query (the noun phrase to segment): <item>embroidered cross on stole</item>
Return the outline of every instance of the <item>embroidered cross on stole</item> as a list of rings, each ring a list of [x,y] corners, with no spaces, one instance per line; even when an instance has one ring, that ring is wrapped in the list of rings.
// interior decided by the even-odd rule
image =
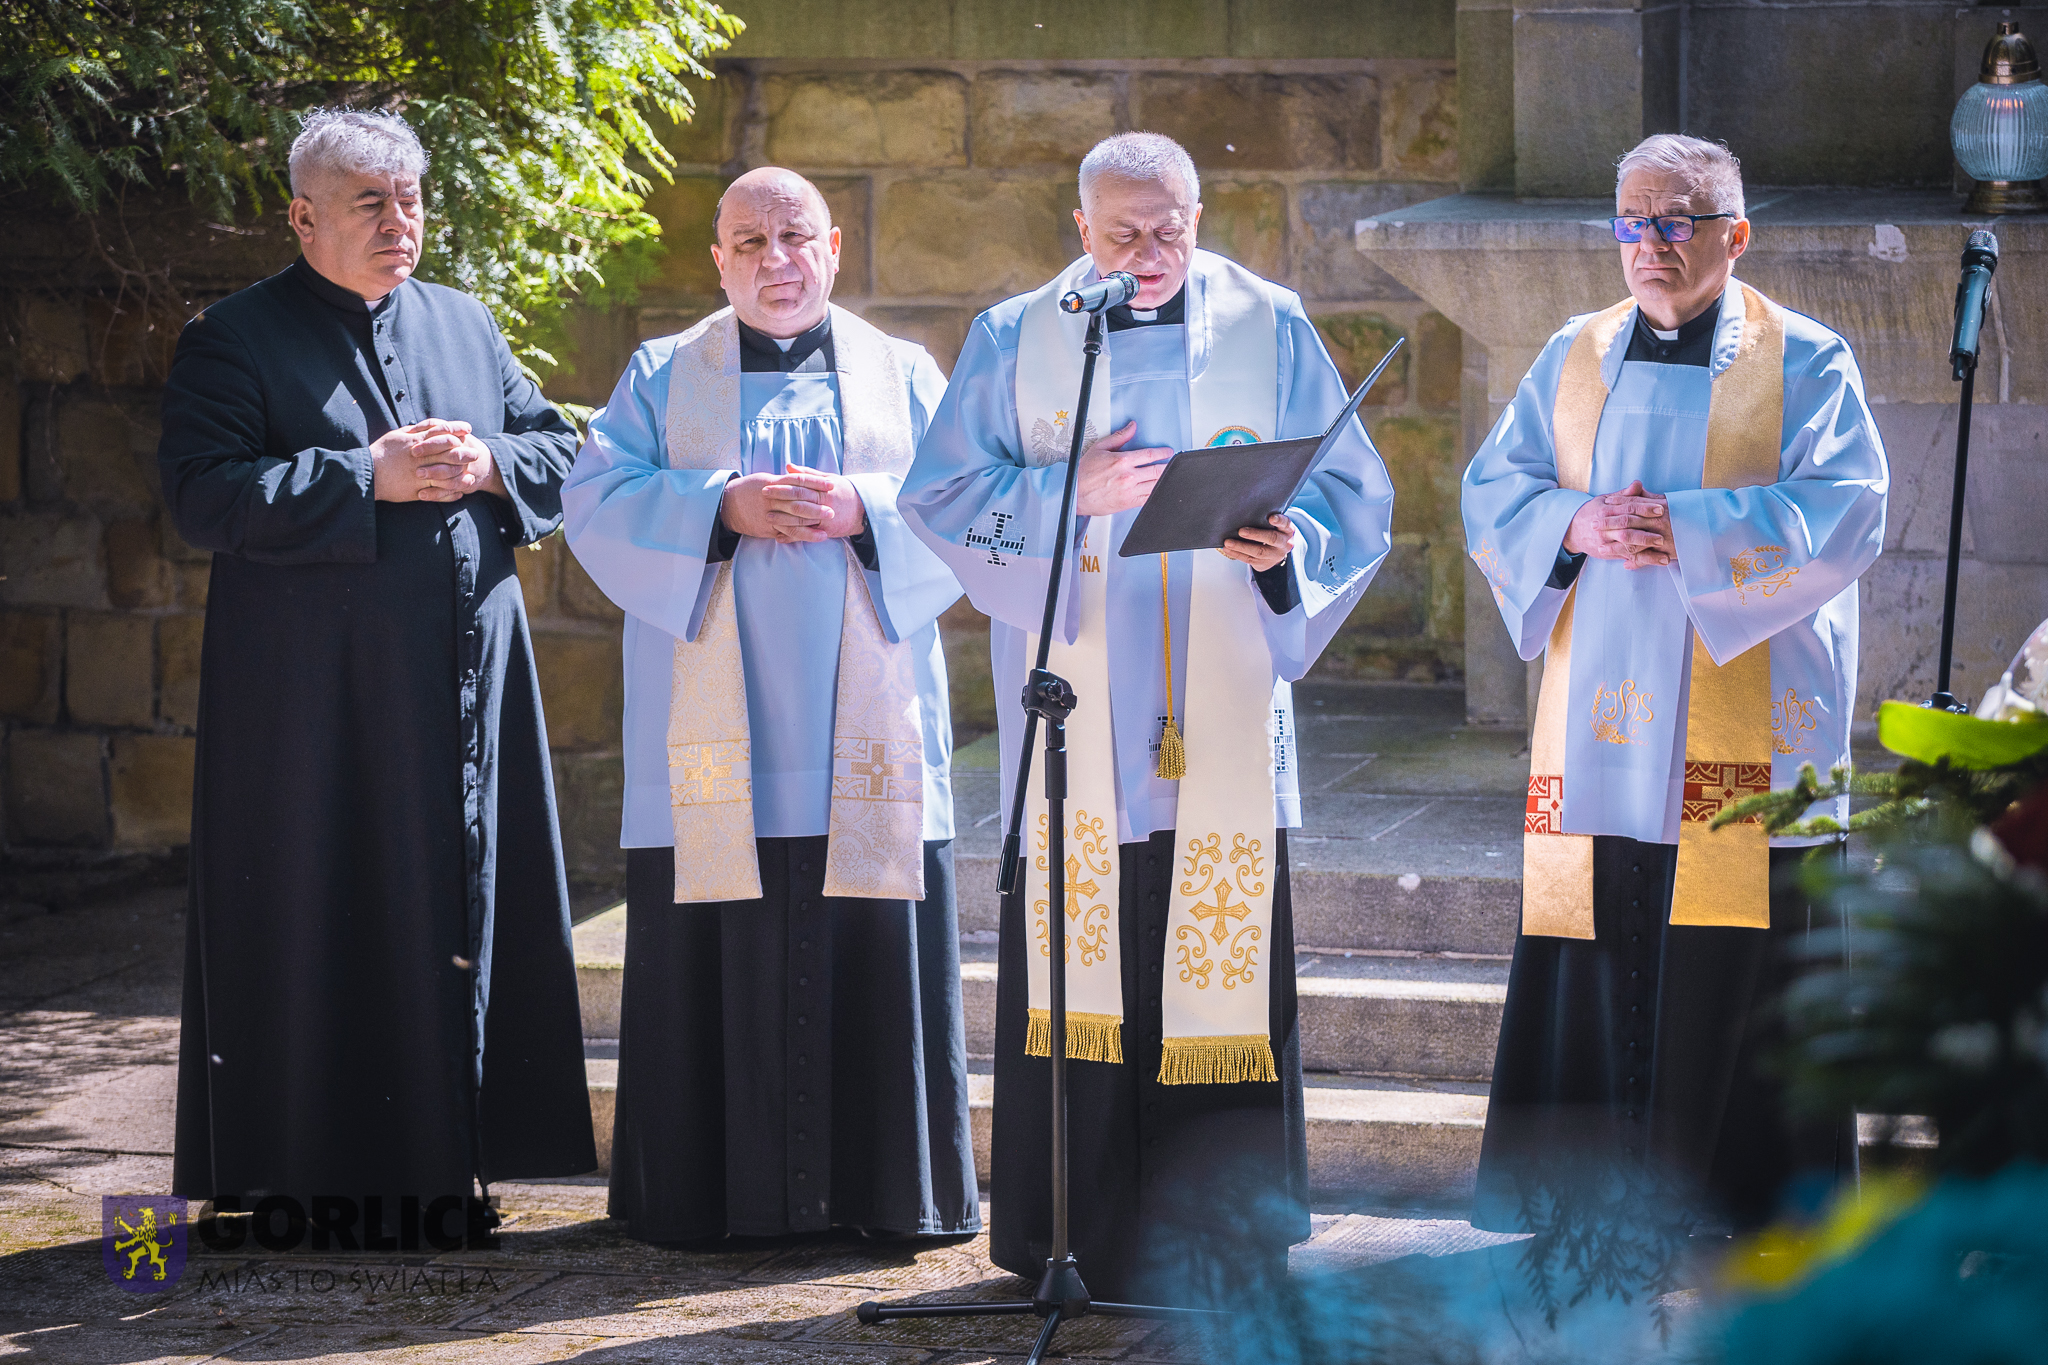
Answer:
[[[826,896],[923,900],[923,749],[920,708],[910,648],[888,640],[869,594],[864,569],[843,540],[848,563],[834,715],[833,767],[824,891]],[[675,848],[675,900],[679,903],[757,899],[762,895],[755,845],[750,765],[751,741],[731,563],[719,564],[695,640],[676,643],[668,738]],[[727,307],[682,334],[673,357],[666,425],[668,465],[682,470],[740,467],[740,365],[737,321]],[[904,376],[886,335],[836,305],[831,310],[843,432],[842,473],[904,473],[914,454]]]
[[[1754,817],[1711,831],[1708,824],[1725,806],[1770,787],[1773,742],[1769,643],[1765,642],[1718,666],[1695,631],[1691,650],[1680,836],[1670,923],[1687,926],[1769,927],[1769,838]],[[1567,594],[1551,633],[1531,744],[1531,769],[1524,838],[1523,933],[1593,939],[1592,837],[1563,830],[1566,732],[1576,713],[1569,693],[1576,585]],[[1742,332],[1733,363],[1712,381],[1702,487],[1733,488],[1778,482],[1783,406],[1784,321],[1780,307],[1744,284]],[[1624,301],[1596,315],[1583,327],[1567,353],[1552,416],[1559,486],[1588,492],[1596,436],[1608,391],[1601,377],[1602,359],[1632,315],[1633,301]]]
[[[1213,550],[1193,551],[1184,694],[1184,773],[1179,777],[1175,857],[1162,969],[1162,1084],[1226,1083],[1279,1078],[1269,1038],[1270,931],[1274,877],[1273,672],[1249,571]],[[1069,754],[1064,906],[1050,905],[1046,803],[1035,790],[1027,803],[1028,1055],[1050,1055],[1049,997],[1057,933],[1066,939],[1069,1057],[1120,1064],[1124,1008],[1119,932],[1119,827],[1106,610],[1112,519],[1086,518],[1069,597],[1076,636],[1052,642],[1048,667],[1073,685],[1080,701],[1067,724]],[[1273,433],[1277,420],[1277,318],[1265,283],[1225,258],[1198,251],[1188,285],[1190,412],[1196,441],[1217,442]],[[1027,464],[1048,465],[1066,458],[1073,420],[1089,434],[1109,430],[1110,356],[1104,348],[1088,414],[1067,412],[1078,386],[1085,319],[1059,312],[1057,298],[1093,277],[1092,261],[1083,256],[1032,297],[1021,326],[1015,396]]]

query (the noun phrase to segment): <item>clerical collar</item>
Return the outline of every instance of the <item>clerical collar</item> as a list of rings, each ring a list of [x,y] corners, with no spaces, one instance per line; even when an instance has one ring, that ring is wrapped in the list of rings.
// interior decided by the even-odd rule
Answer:
[[[1128,305],[1121,305],[1107,311],[1108,329],[1113,332],[1137,327],[1163,325],[1185,325],[1185,282],[1181,289],[1171,298],[1154,310],[1137,310]]]
[[[829,314],[812,328],[789,340],[785,351],[781,339],[771,337],[740,320],[738,325],[741,348],[741,371],[747,373],[829,372],[836,367]]]
[[[1713,337],[1722,303],[1718,297],[1701,314],[1680,326],[1675,335],[1669,338],[1660,337],[1639,308],[1625,361],[1710,367]]]
[[[397,288],[376,303],[371,303],[357,293],[326,278],[315,269],[301,255],[289,269],[294,277],[316,297],[331,306],[357,316],[374,315],[382,312],[391,305],[397,294]]]

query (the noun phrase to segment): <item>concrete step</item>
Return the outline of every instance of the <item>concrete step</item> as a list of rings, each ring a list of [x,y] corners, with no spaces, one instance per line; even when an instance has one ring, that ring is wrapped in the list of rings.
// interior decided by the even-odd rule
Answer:
[[[1484,1094],[1345,1082],[1338,1078],[1312,1077],[1305,1094],[1312,1188],[1320,1195],[1369,1193],[1388,1204],[1454,1204],[1470,1198],[1487,1104]],[[617,1087],[616,1047],[594,1042],[587,1048],[586,1069],[600,1174],[608,1176]],[[977,1175],[984,1185],[989,1181],[994,1095],[993,1075],[982,1072],[970,1075],[970,1111]]]
[[[1359,956],[1332,962],[1317,954],[1296,959],[1303,1067],[1310,1072],[1360,1073],[1388,1077],[1483,1081],[1490,1077],[1506,989],[1505,963]],[[961,966],[969,1055],[982,1058],[994,1056],[996,962],[967,960]]]
[[[1296,956],[1304,1069],[1410,1078],[1482,1081],[1489,1078],[1505,992],[1506,964],[1500,961],[1385,954],[1304,953]],[[617,1038],[623,975],[624,909],[617,907],[575,928],[574,939],[585,1037]],[[994,1053],[996,970],[991,942],[963,944],[962,983],[970,1056],[986,1058]],[[993,937],[980,930],[973,938]]]

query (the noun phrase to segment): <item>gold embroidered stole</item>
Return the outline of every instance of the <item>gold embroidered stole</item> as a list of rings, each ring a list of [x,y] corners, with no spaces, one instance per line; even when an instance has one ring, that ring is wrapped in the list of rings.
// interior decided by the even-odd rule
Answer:
[[[921,900],[923,896],[923,750],[920,707],[910,648],[888,640],[870,596],[865,573],[850,545],[842,542],[847,559],[844,613],[838,653],[832,784],[824,890],[826,896]],[[756,899],[762,896],[754,837],[750,760],[751,740],[731,562],[718,565],[695,640],[676,642],[668,738],[675,849],[675,900],[679,903]],[[680,337],[672,363],[666,426],[669,465],[677,469],[738,469],[741,461],[739,339],[736,319],[728,307],[701,321]],[[842,426],[841,473],[904,473],[914,454],[904,378],[887,336],[836,305],[831,311]]]
[[[1180,781],[1168,942],[1163,949],[1161,1083],[1178,1084],[1278,1079],[1268,1032],[1268,981],[1262,950],[1270,937],[1274,829],[1273,674],[1249,571],[1215,551],[1193,552],[1183,724],[1187,768]],[[1073,683],[1080,700],[1069,725],[1069,795],[1065,858],[1069,1057],[1121,1062],[1120,1027],[1124,1012],[1119,944],[1117,792],[1106,613],[1110,518],[1090,518],[1074,574],[1075,642],[1053,641],[1048,667]],[[1196,440],[1255,440],[1277,426],[1277,321],[1264,283],[1227,259],[1198,251],[1189,286],[1190,412]],[[1032,298],[1022,324],[1015,396],[1028,462],[1039,466],[1066,458],[1070,422],[1079,418],[1089,439],[1109,427],[1109,356],[1100,360],[1089,414],[1066,411],[1078,386],[1084,320],[1058,312],[1057,298],[1093,273],[1084,256]],[[1051,921],[1044,798],[1034,793],[1026,808],[1038,851],[1027,865],[1027,909],[1031,915],[1026,1054],[1050,1055]]]
[[[1695,630],[1691,643],[1683,795],[1671,924],[1768,928],[1769,918],[1768,838],[1755,818],[1710,831],[1709,822],[1725,806],[1770,786],[1773,742],[1768,642],[1717,667]],[[1593,939],[1592,836],[1563,832],[1566,731],[1572,721],[1570,685],[1576,582],[1566,596],[1550,637],[1534,728],[1524,838],[1523,933]],[[1781,453],[1784,329],[1782,310],[1755,290],[1742,284],[1743,322],[1736,357],[1712,383],[1702,487],[1732,488],[1777,483]],[[1559,487],[1589,491],[1594,443],[1608,391],[1601,375],[1602,361],[1635,307],[1627,300],[1592,317],[1568,350],[1552,414]]]

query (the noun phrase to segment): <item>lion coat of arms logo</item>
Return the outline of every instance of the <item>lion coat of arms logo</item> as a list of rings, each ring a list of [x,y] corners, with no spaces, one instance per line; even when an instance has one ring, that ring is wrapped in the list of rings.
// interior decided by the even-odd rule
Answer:
[[[117,1195],[102,1197],[102,1261],[109,1280],[118,1287],[133,1293],[158,1293],[175,1285],[185,1269],[189,1231],[186,1200],[173,1196]]]

